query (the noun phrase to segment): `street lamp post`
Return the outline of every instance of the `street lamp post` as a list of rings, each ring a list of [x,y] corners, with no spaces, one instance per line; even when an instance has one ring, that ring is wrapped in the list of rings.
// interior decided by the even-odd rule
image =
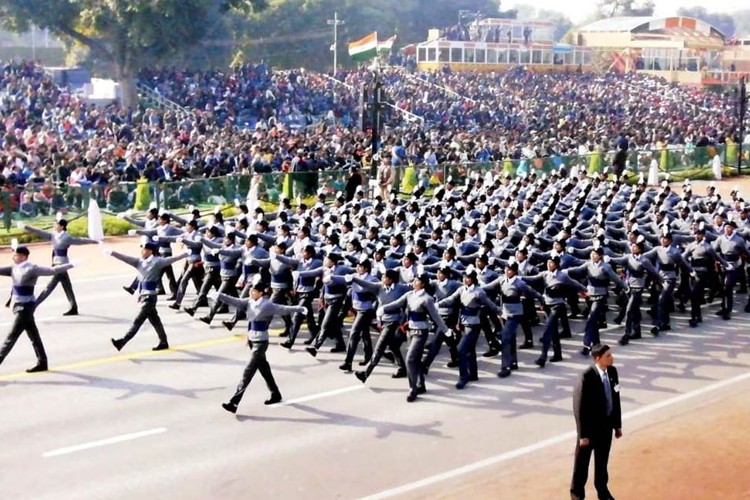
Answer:
[[[334,19],[327,20],[327,24],[333,26],[334,32],[334,41],[332,46],[333,56],[333,74],[335,78],[337,70],[337,47],[338,35],[337,37],[338,26],[345,24],[345,21],[339,19],[336,11],[334,14]]]

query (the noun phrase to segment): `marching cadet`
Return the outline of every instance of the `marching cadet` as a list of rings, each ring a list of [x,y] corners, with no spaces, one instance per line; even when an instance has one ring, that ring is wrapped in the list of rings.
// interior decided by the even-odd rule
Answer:
[[[725,320],[729,320],[731,317],[734,299],[734,287],[738,280],[742,267],[741,259],[748,257],[748,250],[744,240],[735,231],[737,227],[736,221],[732,220],[724,225],[724,233],[714,241],[713,247],[717,252],[726,262],[722,303],[721,309],[715,313],[720,316]],[[750,296],[745,307],[745,312],[750,312]]]
[[[452,295],[461,287],[461,283],[452,278],[454,271],[448,266],[441,266],[437,272],[437,279],[432,280],[430,287],[437,304],[438,312],[448,328],[456,334],[452,337],[448,337],[445,333],[435,333],[432,340],[427,347],[427,353],[422,362],[422,370],[426,376],[432,364],[439,353],[444,342],[448,347],[451,359],[447,366],[451,368],[457,367],[459,362],[458,351],[458,343],[462,335],[457,329],[459,303],[444,304],[441,300]]]
[[[35,265],[28,261],[30,252],[26,246],[19,246],[12,252],[13,266],[0,267],[0,275],[12,277],[12,295],[14,319],[11,329],[5,341],[0,349],[0,365],[4,361],[21,335],[25,330],[31,342],[37,359],[37,365],[25,371],[30,373],[47,371],[49,362],[33,315],[38,304],[35,300],[34,289],[39,276],[54,276],[65,273],[74,266],[70,262],[61,263],[53,267],[44,267]]]
[[[169,258],[157,257],[158,245],[152,241],[146,240],[141,244],[141,258],[125,255],[107,248],[103,249],[104,254],[115,258],[137,269],[139,276],[139,295],[138,300],[141,304],[141,308],[132,325],[123,338],[119,339],[112,338],[111,341],[114,347],[119,351],[136,335],[144,322],[148,320],[154,328],[159,339],[159,344],[153,348],[154,351],[167,350],[169,346],[167,337],[156,307],[158,282],[161,275],[162,268],[187,257],[189,253],[182,254]]]
[[[223,246],[219,247],[213,241],[207,240],[203,241],[204,245],[211,248],[211,254],[219,256],[220,264],[220,273],[221,283],[218,291],[219,293],[236,297],[238,296],[236,285],[239,275],[237,268],[237,263],[243,252],[241,248],[236,245],[236,234],[232,231],[226,231],[223,242]],[[209,325],[220,308],[220,302],[215,302],[210,307],[209,314],[198,319]]]
[[[361,339],[364,349],[364,359],[359,366],[365,366],[370,363],[373,353],[372,340],[370,332],[371,325],[375,317],[375,304],[378,296],[372,291],[353,281],[353,275],[331,275],[331,283],[345,286],[351,284],[352,307],[355,312],[355,317],[350,330],[345,361],[339,368],[344,371],[352,372],[352,364],[358,345]],[[358,278],[377,284],[379,280],[371,274],[371,261],[363,260],[358,264],[356,269]]]
[[[556,255],[548,258],[547,263],[547,270],[537,275],[520,276],[522,280],[527,283],[538,281],[542,281],[544,286],[543,299],[545,309],[547,313],[547,320],[542,340],[541,356],[534,362],[541,368],[545,366],[548,359],[548,353],[551,345],[553,350],[553,357],[548,361],[557,362],[562,361],[562,354],[560,341],[561,337],[571,337],[566,305],[566,298],[570,295],[569,290],[587,297],[586,287],[569,277],[566,272],[560,270],[560,257]],[[561,326],[563,335],[558,331]]]
[[[631,243],[631,253],[622,257],[611,258],[609,263],[621,266],[625,272],[627,285],[626,289],[628,298],[625,310],[625,329],[624,334],[619,341],[620,345],[627,345],[629,341],[641,338],[641,313],[642,295],[645,288],[648,275],[658,282],[662,281],[660,274],[643,253],[645,241],[644,236],[639,236],[635,242]]]
[[[481,329],[480,313],[484,307],[492,314],[499,314],[502,310],[494,304],[485,291],[477,286],[478,281],[476,269],[471,265],[464,271],[463,285],[450,296],[438,301],[438,307],[455,304],[460,304],[459,322],[460,328],[464,332],[458,345],[459,379],[456,385],[456,389],[463,389],[469,381],[478,381],[478,371],[476,357],[476,345]]]
[[[425,274],[421,274],[414,278],[412,285],[413,290],[405,294],[395,301],[390,303],[381,303],[378,316],[404,309],[408,319],[408,335],[410,339],[410,344],[407,352],[406,363],[407,374],[409,381],[410,391],[407,397],[407,402],[414,402],[418,395],[426,392],[421,361],[430,328],[430,320],[435,324],[437,333],[443,333],[447,331],[447,327],[438,313],[434,300],[426,291],[425,287],[429,284],[429,277]]]
[[[221,246],[223,242],[223,238],[224,230],[219,226],[213,225],[208,228],[207,235],[201,238],[203,257],[202,256],[204,270],[203,281],[197,295],[194,300],[192,306],[183,308],[192,318],[199,307],[208,306],[207,295],[212,288],[218,290],[222,283],[221,272],[221,260],[218,254],[213,254],[212,249],[217,246]]]
[[[488,350],[481,356],[486,357],[493,357],[500,353],[500,344],[496,335],[502,330],[502,324],[496,314],[489,314],[488,309],[482,308],[480,312],[480,318],[482,327],[488,346]],[[489,268],[488,265],[489,260],[488,255],[485,253],[477,255],[475,261],[478,285],[483,286],[493,281],[499,277],[499,273]],[[497,291],[486,291],[487,294],[491,301],[495,302],[498,294]]]
[[[158,256],[168,258],[173,255],[171,246],[171,242],[167,237],[179,236],[182,232],[180,229],[170,224],[171,218],[168,213],[163,213],[158,216],[156,227],[152,229],[139,229],[129,231],[129,234],[136,234],[151,237],[158,245],[159,251]],[[162,269],[162,277],[166,274],[168,282],[171,295],[167,300],[173,301],[177,290],[177,283],[173,268],[169,266]],[[132,295],[135,291],[137,287],[137,278],[129,287],[122,287]],[[161,277],[160,279],[158,293],[160,295],[165,293]]]
[[[266,355],[269,344],[269,335],[268,330],[273,317],[277,315],[308,314],[303,306],[287,306],[275,304],[264,295],[265,285],[261,282],[260,277],[256,276],[251,287],[249,298],[243,299],[212,291],[209,296],[214,300],[245,311],[248,322],[248,346],[251,351],[251,356],[236,391],[229,401],[221,405],[226,411],[235,414],[246,390],[257,371],[261,374],[271,394],[270,398],[265,401],[266,405],[276,404],[282,400],[282,396],[273,376]]]
[[[250,266],[258,266],[264,269],[268,268],[270,275],[271,299],[273,303],[280,305],[292,305],[292,300],[290,295],[292,284],[292,280],[291,267],[281,262],[277,257],[284,254],[288,248],[287,244],[282,238],[276,242],[268,259],[252,257],[246,262]],[[291,316],[287,315],[282,316],[285,328],[280,337],[287,337],[291,334],[292,322]],[[235,322],[223,322],[230,332]],[[282,347],[291,348],[291,343],[287,340],[281,344]],[[248,275],[252,268],[247,268]]]
[[[502,355],[501,369],[497,376],[504,378],[510,376],[512,370],[518,369],[517,356],[517,350],[516,331],[524,315],[522,300],[525,296],[540,300],[543,296],[518,278],[518,263],[512,258],[506,265],[505,274],[492,282],[482,287],[485,291],[499,288],[502,302],[502,315],[505,320],[505,324],[501,333]]]
[[[187,222],[186,229],[181,235],[163,237],[159,238],[172,242],[177,241],[181,242],[188,248],[189,254],[181,275],[178,281],[178,285],[173,304],[168,307],[175,310],[180,310],[189,282],[192,280],[197,291],[200,290],[204,274],[203,263],[201,259],[202,238],[198,231],[199,223],[195,218]]]
[[[265,273],[261,273],[262,268],[258,263],[253,262],[254,259],[267,259],[271,256],[268,251],[260,246],[257,234],[250,234],[245,237],[244,247],[239,250],[242,260],[242,264],[240,281],[242,288],[238,298],[247,298],[255,275],[260,273],[262,278]],[[231,331],[237,321],[244,318],[244,311],[237,310],[231,319],[223,323],[225,327]]]
[[[657,312],[655,322],[651,332],[655,337],[661,332],[671,330],[670,319],[670,314],[674,306],[673,294],[676,286],[678,266],[685,269],[693,277],[693,270],[683,257],[681,251],[672,244],[674,238],[666,226],[660,238],[661,246],[657,247],[642,255],[647,259],[654,259],[662,284],[662,289],[657,304]]]
[[[341,258],[338,253],[329,253],[325,258],[323,266],[309,271],[303,271],[299,273],[299,278],[322,277],[323,287],[322,307],[325,312],[320,325],[320,330],[311,346],[306,348],[307,352],[314,357],[327,338],[337,341],[330,353],[346,352],[346,345],[343,339],[341,313],[347,294],[347,289],[345,284],[334,282],[330,276],[352,274],[354,269],[340,264]]]
[[[54,232],[50,232],[38,229],[21,222],[17,224],[18,228],[42,238],[51,241],[53,249],[52,254],[52,267],[63,265],[69,263],[68,253],[70,245],[97,244],[97,241],[87,238],[71,236],[67,231],[68,222],[64,218],[59,218],[54,225]],[[58,284],[61,284],[68,300],[70,308],[67,312],[63,313],[64,316],[73,316],[78,315],[78,309],[76,300],[71,281],[68,273],[63,271],[59,273],[55,273],[45,289],[40,294],[36,300],[37,306],[43,302],[54,290]]]
[[[314,246],[307,245],[302,249],[302,259],[291,258],[280,255],[276,257],[281,263],[290,267],[294,286],[294,296],[298,305],[303,306],[306,311],[306,315],[294,314],[290,335],[288,340],[289,348],[293,346],[303,321],[306,320],[310,337],[304,344],[312,344],[320,331],[313,310],[313,302],[315,298],[316,286],[316,277],[300,276],[301,272],[313,270],[323,266],[323,262],[315,258],[316,252]]]
[[[568,268],[568,274],[572,275],[578,272],[584,272],[587,280],[587,292],[592,305],[586,322],[582,349],[581,354],[585,356],[589,355],[592,346],[599,344],[599,321],[604,318],[609,284],[611,280],[624,289],[626,284],[618,277],[609,264],[603,261],[604,247],[598,247],[590,253],[590,260],[579,266]]]
[[[691,266],[695,272],[691,285],[690,293],[691,309],[690,307],[691,318],[688,324],[695,329],[702,320],[701,306],[705,301],[705,289],[710,280],[709,274],[714,271],[716,263],[720,263],[722,267],[727,268],[729,265],[705,239],[706,230],[701,223],[694,231],[694,236],[695,240],[686,247],[682,255]]]

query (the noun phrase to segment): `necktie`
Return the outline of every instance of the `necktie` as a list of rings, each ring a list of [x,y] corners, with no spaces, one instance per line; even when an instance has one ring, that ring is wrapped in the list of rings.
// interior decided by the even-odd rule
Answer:
[[[609,416],[611,413],[613,408],[613,404],[611,390],[610,381],[608,376],[606,372],[602,375],[602,381],[603,383],[607,406],[607,415]]]

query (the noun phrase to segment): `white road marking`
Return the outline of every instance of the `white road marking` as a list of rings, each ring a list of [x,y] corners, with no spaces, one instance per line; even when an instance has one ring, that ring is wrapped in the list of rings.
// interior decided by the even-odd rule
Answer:
[[[360,499],[361,500],[379,500],[397,496],[450,479],[465,475],[487,467],[508,461],[514,458],[532,453],[568,441],[573,444],[577,434],[574,430],[533,444],[498,454],[476,462],[410,483],[376,493]],[[655,403],[650,404],[624,414],[623,419],[629,419],[656,411],[731,385],[743,381],[750,379],[750,371],[740,375],[707,385],[701,388]]]
[[[329,391],[302,397],[282,402],[273,406],[275,407],[280,407],[293,405],[299,403],[322,399],[328,397],[364,389],[366,385],[363,384],[355,386],[351,386]]]
[[[46,458],[69,454],[85,450],[133,440],[149,436],[163,433],[167,431],[167,429],[163,427],[150,430],[127,434],[101,440],[58,449],[43,453],[42,456]]]
[[[91,283],[112,280],[120,280],[126,278],[130,278],[128,283],[134,279],[138,274],[135,270],[132,272],[127,274],[107,275],[97,277],[78,279],[72,276],[71,280],[74,288],[76,284],[85,283]],[[46,279],[38,280],[37,286],[39,291],[50,281]],[[0,288],[0,296],[10,293],[11,288]]]

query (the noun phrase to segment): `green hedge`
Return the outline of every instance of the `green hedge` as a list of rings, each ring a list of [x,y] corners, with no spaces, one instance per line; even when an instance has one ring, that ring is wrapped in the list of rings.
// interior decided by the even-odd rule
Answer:
[[[102,214],[102,223],[105,236],[118,236],[127,234],[128,230],[136,227],[124,220],[110,215]],[[19,229],[13,226],[9,232],[0,232],[0,245],[10,245],[12,239],[17,238],[19,242],[23,244],[42,241],[44,240]],[[85,216],[69,222],[68,231],[72,236],[84,237],[88,237],[88,220]],[[39,226],[41,229],[50,230],[49,226]]]

